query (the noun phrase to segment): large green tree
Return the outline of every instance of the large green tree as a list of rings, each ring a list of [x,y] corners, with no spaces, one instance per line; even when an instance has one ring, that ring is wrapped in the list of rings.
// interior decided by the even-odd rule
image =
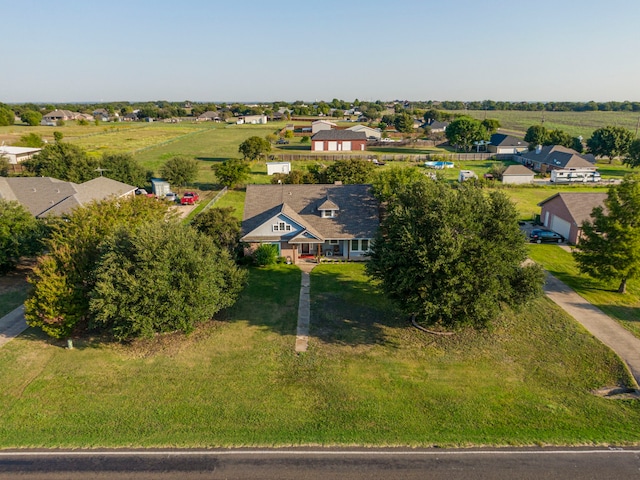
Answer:
[[[483,141],[489,140],[489,133],[479,120],[464,116],[458,118],[450,123],[447,127],[445,134],[450,144],[457,146],[465,151],[469,151],[474,142],[485,140]]]
[[[610,164],[616,157],[625,155],[628,151],[631,144],[634,139],[633,133],[629,130],[623,127],[615,126],[607,126],[594,131],[592,135],[587,141],[587,146],[590,152],[597,156],[604,157],[608,157]]]
[[[640,139],[635,139],[630,145],[626,156],[624,162],[627,166],[628,165],[633,168],[640,167]]]
[[[539,145],[547,145],[549,136],[548,131],[543,125],[533,125],[528,128],[525,134],[524,140],[529,143],[529,147],[532,149]]]
[[[70,181],[76,183],[82,183],[96,177],[100,174],[97,172],[98,164],[97,160],[88,156],[86,152],[80,147],[72,144],[61,142],[46,145],[36,156],[22,163],[26,170],[37,176],[51,177],[59,180]]]
[[[91,292],[90,308],[91,326],[110,331],[116,339],[124,340],[135,337],[151,337],[154,333],[176,331],[191,332],[198,323],[210,320],[217,311],[233,305],[245,281],[246,272],[237,267],[226,250],[219,248],[203,234],[181,223],[157,221],[132,228],[121,227],[101,245],[101,256],[95,271],[96,282]]]
[[[344,184],[364,184],[371,181],[375,167],[371,162],[365,160],[355,159],[349,159],[345,160],[338,160],[332,163],[324,172],[324,183],[331,183],[340,181]]]
[[[414,133],[413,123],[414,125],[414,120],[412,116],[405,112],[401,112],[394,116],[394,126],[398,132],[405,133]]]
[[[233,252],[239,244],[241,232],[240,222],[234,215],[234,207],[219,208],[213,207],[202,212],[193,219],[191,226],[200,232],[206,234],[213,242],[218,247]]]
[[[392,166],[384,170],[379,170],[374,177],[372,183],[372,191],[375,197],[381,202],[388,202],[392,200],[410,185],[422,181],[428,181],[427,177],[416,167],[406,167]]]
[[[13,111],[6,105],[0,102],[0,126],[12,126],[15,122],[15,115]]]
[[[21,116],[21,121],[31,126],[35,126],[39,125],[42,119],[42,115],[39,111],[28,110],[23,112]]]
[[[227,159],[223,163],[212,166],[219,183],[230,188],[243,183],[247,180],[250,172],[251,171],[249,165],[244,161],[240,159]]]
[[[392,299],[408,314],[415,315],[420,322],[444,328],[464,326],[483,327],[490,323],[499,313],[503,305],[519,305],[542,293],[543,271],[536,265],[522,265],[527,256],[526,241],[518,226],[518,215],[514,205],[502,192],[485,193],[478,187],[467,185],[456,187],[443,182],[427,180],[415,182],[400,190],[388,204],[386,215],[374,240],[367,268],[368,274],[381,282],[381,290]]]
[[[141,186],[147,184],[151,177],[151,172],[146,171],[130,154],[104,154],[99,163],[105,177],[135,186]]]
[[[252,136],[247,139],[240,144],[238,151],[242,154],[244,159],[253,161],[266,154],[271,151],[271,145],[269,141],[264,138],[256,136]]]
[[[198,163],[195,159],[182,156],[176,156],[167,161],[161,168],[160,172],[163,178],[167,180],[170,184],[182,187],[188,183],[194,181],[198,173]]]
[[[41,251],[42,243],[43,229],[41,223],[22,206],[16,202],[11,202],[0,198],[0,273],[4,273],[14,268],[21,256],[31,256]]]
[[[640,174],[627,175],[621,183],[610,187],[603,207],[595,207],[592,213],[592,220],[584,222],[582,226],[582,237],[574,252],[574,257],[581,271],[591,276],[602,280],[619,282],[618,293],[625,293],[627,280],[640,277]]]
[[[95,266],[100,257],[99,244],[111,233],[124,225],[132,227],[159,218],[167,218],[167,204],[142,196],[127,199],[116,199],[93,204],[75,209],[68,217],[60,220],[52,225],[52,232],[46,243],[48,254],[40,258],[29,279],[33,287],[29,297],[25,303],[25,316],[29,325],[38,327],[51,336],[58,338],[65,338],[77,327],[87,327],[89,307],[88,297],[93,287]]]

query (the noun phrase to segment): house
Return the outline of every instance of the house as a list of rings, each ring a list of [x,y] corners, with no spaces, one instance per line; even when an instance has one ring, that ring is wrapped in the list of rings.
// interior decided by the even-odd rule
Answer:
[[[571,170],[577,173],[595,172],[597,168],[595,164],[595,158],[592,154],[582,155],[570,148],[556,145],[550,146],[537,146],[534,151],[528,151],[512,158],[536,171],[545,173],[555,169]]]
[[[247,115],[245,116],[239,116],[235,124],[266,124],[268,120],[267,115]]]
[[[449,124],[449,122],[444,122],[432,120],[431,122],[423,125],[422,127],[425,128],[429,128],[431,133],[443,133],[447,130],[446,129]]]
[[[204,121],[208,121],[219,122],[221,121],[220,113],[215,111],[207,111],[199,115],[196,119],[196,121],[200,122]]]
[[[109,112],[105,109],[104,108],[100,108],[93,111],[92,114],[94,118],[99,120],[100,121],[107,122],[110,120],[110,116]]]
[[[367,138],[366,139],[379,141],[382,137],[382,133],[380,129],[376,128],[372,128],[368,126],[364,125],[357,125],[347,128],[346,130],[357,132],[364,132]]]
[[[583,222],[591,219],[591,213],[593,209],[598,206],[603,206],[607,197],[607,193],[568,193],[562,192],[554,195],[544,200],[537,205],[541,207],[541,221],[545,227],[556,232],[564,237],[569,242],[575,244],[579,243]]]
[[[75,120],[81,117],[80,113],[67,110],[59,110],[57,109],[44,115],[40,123],[41,125],[46,126],[56,126],[59,121],[64,121]],[[92,116],[89,115],[85,118],[84,116],[81,118],[84,118],[88,120],[93,120]]]
[[[307,257],[321,256],[357,260],[363,259],[379,226],[379,204],[372,194],[370,185],[326,185],[313,184],[291,185],[280,184],[276,185],[248,185],[243,216],[241,241],[249,244],[248,251],[253,251],[262,244],[277,244],[281,256],[285,257],[294,264]]]
[[[314,134],[320,131],[326,130],[330,130],[334,128],[336,128],[337,124],[324,120],[317,120],[311,123],[311,130],[312,134]]]
[[[311,137],[311,151],[364,151],[367,140],[365,132],[356,132],[348,130],[322,130]]]
[[[522,165],[509,165],[505,170],[502,175],[502,184],[532,184],[535,174],[532,170]]]
[[[10,201],[17,201],[36,217],[41,218],[49,216],[61,216],[69,213],[76,208],[97,201],[104,200],[110,197],[118,197],[131,196],[135,194],[136,187],[104,177],[98,177],[81,184],[63,181],[48,177],[0,177],[0,198]]]
[[[497,133],[490,136],[490,142],[487,148],[488,152],[499,154],[516,154],[528,151],[528,143],[522,139],[509,135]]]
[[[267,175],[272,175],[276,173],[281,173],[286,174],[290,173],[291,169],[291,162],[266,162],[267,170]]]
[[[136,112],[132,112],[123,116],[122,119],[124,121],[139,121],[138,116]]]
[[[42,150],[41,148],[25,147],[20,147],[0,145],[0,157],[5,157],[10,164],[17,164],[21,162],[32,158],[36,154]]]

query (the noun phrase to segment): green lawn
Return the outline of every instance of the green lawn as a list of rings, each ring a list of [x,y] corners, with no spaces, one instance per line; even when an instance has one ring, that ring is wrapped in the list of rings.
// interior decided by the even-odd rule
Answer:
[[[300,272],[294,265],[250,270],[249,284],[237,305],[218,320],[203,326],[189,336],[167,335],[129,345],[75,341],[76,348],[70,351],[31,330],[0,349],[0,447],[203,447],[226,446],[352,445],[466,446],[473,445],[623,444],[640,443],[640,402],[602,399],[589,393],[592,389],[629,380],[615,356],[546,299],[539,300],[517,316],[509,313],[497,322],[492,332],[467,332],[451,337],[433,337],[412,328],[368,281],[360,264],[321,265],[312,272],[312,326],[309,352],[297,356],[294,351]]]
[[[616,293],[620,282],[607,282],[596,280],[584,274],[580,273],[574,260],[570,253],[556,245],[530,245],[530,258],[542,265],[545,269],[568,285],[584,298],[602,310],[608,315],[616,319],[636,336],[640,339],[640,281],[636,279],[628,281],[626,294]]]

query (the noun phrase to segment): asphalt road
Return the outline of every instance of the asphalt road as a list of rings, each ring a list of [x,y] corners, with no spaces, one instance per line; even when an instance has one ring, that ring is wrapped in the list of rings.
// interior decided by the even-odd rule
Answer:
[[[597,479],[640,478],[640,448],[620,449],[584,449],[541,448],[537,449],[463,450],[432,449],[428,450],[332,450],[328,449],[169,451],[78,451],[68,452],[46,451],[0,451],[0,479],[145,479],[259,479],[296,480],[415,479],[490,479],[494,480],[533,479]]]

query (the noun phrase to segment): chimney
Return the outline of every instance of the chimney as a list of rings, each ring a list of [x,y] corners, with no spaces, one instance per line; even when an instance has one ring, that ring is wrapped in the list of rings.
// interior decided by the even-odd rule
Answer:
[[[536,147],[535,152],[536,154],[540,154],[542,149],[542,145],[538,144]]]

